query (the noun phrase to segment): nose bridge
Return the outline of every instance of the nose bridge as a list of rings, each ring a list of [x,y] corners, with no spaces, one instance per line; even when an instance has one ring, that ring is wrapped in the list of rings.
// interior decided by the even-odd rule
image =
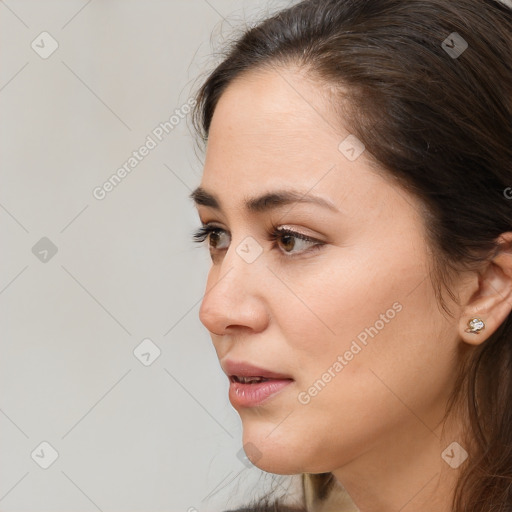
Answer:
[[[240,240],[233,239],[228,249],[224,255],[220,268],[220,275],[217,281],[219,286],[223,280],[223,285],[228,288],[230,293],[234,293],[230,286],[232,285],[236,288],[235,293],[242,295],[250,295],[251,291],[257,293],[256,289],[252,290],[253,286],[257,288],[260,281],[262,260],[263,248],[256,239],[251,236],[246,236]]]
[[[222,300],[230,303],[234,306],[241,303],[255,291],[251,288],[254,281],[253,275],[257,268],[255,262],[247,263],[236,251],[237,247],[231,246],[226,252],[217,272],[217,278],[211,285],[207,293],[217,300],[219,295]]]
[[[220,334],[228,327],[234,325],[260,329],[263,321],[267,316],[263,298],[261,294],[261,262],[258,257],[254,258],[254,247],[240,244],[237,246],[233,245],[229,247],[217,269],[212,268],[208,280],[209,285],[202,302],[200,312],[201,321],[210,331]],[[250,244],[251,240],[244,243]]]

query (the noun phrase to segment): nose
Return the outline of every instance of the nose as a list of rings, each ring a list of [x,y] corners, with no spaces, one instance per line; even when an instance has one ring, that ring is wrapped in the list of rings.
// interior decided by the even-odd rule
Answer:
[[[213,265],[209,274],[205,294],[202,301],[199,313],[200,320],[211,333],[219,335],[232,334],[240,330],[255,332],[261,332],[268,326],[269,316],[263,291],[265,287],[262,275],[264,268],[259,262],[247,263],[230,247],[226,253],[221,264]]]

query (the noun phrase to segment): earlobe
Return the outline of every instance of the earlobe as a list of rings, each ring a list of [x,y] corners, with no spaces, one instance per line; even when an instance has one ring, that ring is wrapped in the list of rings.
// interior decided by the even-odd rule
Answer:
[[[464,322],[466,317],[461,318],[461,324],[460,328],[463,341],[471,345],[479,345],[489,337],[489,330],[486,331],[486,325],[483,319],[479,317],[474,316],[468,320],[465,325]]]
[[[467,327],[465,330],[466,333],[475,334],[479,334],[484,328],[485,330],[485,324],[483,320],[477,317],[474,317],[468,321]]]
[[[512,309],[512,232],[502,233],[498,240],[499,246],[494,257],[486,265],[479,275],[478,286],[464,307],[459,322],[459,332],[462,340],[471,345],[478,345],[490,337],[506,319]]]
[[[460,319],[459,324],[459,332],[463,341],[471,345],[478,345],[484,342],[492,333],[491,331],[496,330],[488,326],[485,321],[483,315],[477,316],[462,315]]]

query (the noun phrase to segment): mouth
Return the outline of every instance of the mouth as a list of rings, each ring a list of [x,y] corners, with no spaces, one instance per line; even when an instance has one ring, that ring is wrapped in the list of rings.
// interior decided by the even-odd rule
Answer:
[[[284,378],[274,379],[266,378],[259,376],[252,376],[248,377],[244,376],[231,375],[229,378],[230,382],[237,383],[253,385],[251,384],[257,384],[270,381],[292,380],[294,379],[288,378]]]
[[[222,365],[223,369],[228,376],[230,384],[229,393],[229,399],[232,405],[236,408],[246,408],[259,406],[267,402],[295,381],[291,376],[260,368],[245,362],[236,362],[228,360]]]
[[[229,378],[231,380],[235,380],[235,382],[248,383],[256,383],[271,380],[293,380],[291,376],[256,366],[249,363],[230,360],[227,360],[221,365],[223,370]]]
[[[237,409],[248,408],[265,405],[292,384],[294,380],[290,378],[284,379],[272,379],[256,377],[242,377],[230,376],[229,399],[232,405]]]

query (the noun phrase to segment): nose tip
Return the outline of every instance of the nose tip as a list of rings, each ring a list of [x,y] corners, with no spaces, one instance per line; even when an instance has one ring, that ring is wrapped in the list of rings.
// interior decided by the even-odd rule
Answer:
[[[220,336],[227,334],[236,330],[249,330],[252,332],[260,332],[264,329],[268,322],[268,316],[264,311],[262,307],[253,300],[248,298],[241,300],[236,303],[230,303],[228,297],[217,298],[219,294],[204,299],[200,309],[199,316],[202,323],[210,333]]]
[[[269,320],[260,286],[254,276],[249,276],[247,272],[242,272],[232,266],[228,271],[215,280],[215,275],[211,273],[208,280],[207,288],[200,307],[199,316],[200,320],[210,333],[221,336],[237,330],[248,330],[258,332],[264,330]]]

